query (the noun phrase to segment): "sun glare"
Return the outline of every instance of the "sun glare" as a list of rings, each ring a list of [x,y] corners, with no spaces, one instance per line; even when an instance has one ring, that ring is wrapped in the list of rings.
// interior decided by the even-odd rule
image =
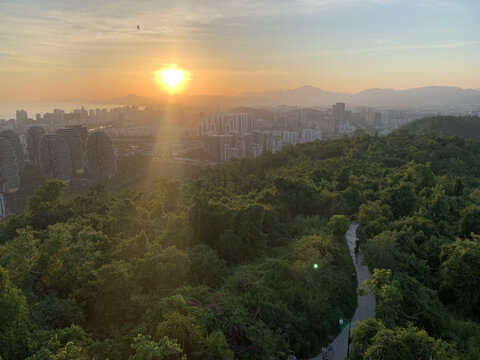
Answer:
[[[161,85],[171,92],[175,92],[180,91],[183,87],[185,80],[187,80],[187,71],[182,69],[174,68],[168,68],[164,69],[155,71],[155,81],[160,85]]]

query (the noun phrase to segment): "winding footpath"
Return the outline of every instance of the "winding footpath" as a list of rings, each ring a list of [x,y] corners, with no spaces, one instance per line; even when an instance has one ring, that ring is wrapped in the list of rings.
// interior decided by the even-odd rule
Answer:
[[[361,251],[359,256],[358,263],[355,260],[354,250],[356,238],[356,231],[359,225],[357,222],[352,222],[346,234],[346,238],[349,249],[355,268],[358,282],[357,286],[362,288],[362,283],[363,281],[372,277],[367,266],[363,265],[362,264],[363,257]],[[363,321],[370,318],[375,317],[376,302],[373,294],[369,293],[368,295],[362,296],[357,296],[358,304],[351,323],[352,328],[356,327],[356,322]],[[347,326],[332,342],[333,351],[331,351],[328,360],[343,360],[347,357],[348,341],[348,336],[349,330]],[[322,354],[321,354],[310,360],[322,360]]]

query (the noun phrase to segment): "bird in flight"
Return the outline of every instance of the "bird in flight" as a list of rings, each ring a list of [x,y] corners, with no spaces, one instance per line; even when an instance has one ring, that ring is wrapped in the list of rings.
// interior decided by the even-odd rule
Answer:
[[[137,25],[136,29],[137,27],[137,30],[140,30],[140,25]]]

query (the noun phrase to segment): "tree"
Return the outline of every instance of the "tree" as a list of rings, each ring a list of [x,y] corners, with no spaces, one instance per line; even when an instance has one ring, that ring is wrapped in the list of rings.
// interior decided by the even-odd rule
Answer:
[[[396,186],[390,191],[389,200],[393,215],[397,218],[410,215],[413,212],[417,205],[417,199],[413,185],[410,183],[401,183],[400,185]]]
[[[467,315],[473,315],[478,321],[480,318],[480,236],[474,235],[472,240],[458,240],[444,247],[440,256],[442,263],[440,269],[440,289],[442,297],[447,303],[452,304],[463,314]]]
[[[221,283],[226,271],[226,266],[225,261],[218,256],[218,253],[206,244],[199,244],[188,251],[191,261],[192,277],[194,277],[194,283],[198,284],[205,283],[211,286],[217,286]]]
[[[323,195],[316,187],[313,183],[305,181],[306,180],[290,177],[279,177],[274,180],[274,184],[277,191],[277,196],[279,200],[286,208],[290,217],[294,217],[299,214],[308,215],[313,215],[317,213],[324,213],[326,210],[326,199],[321,195]]]
[[[338,172],[335,177],[334,181],[336,189],[340,191],[344,190],[349,186],[350,182],[350,171],[347,167],[343,167]]]
[[[374,294],[377,300],[376,315],[380,319],[389,327],[393,327],[398,324],[398,322],[402,315],[401,312],[402,294],[399,288],[400,284],[397,280],[392,279],[392,272],[388,269],[375,269],[372,278],[364,281],[363,284],[366,288]]]
[[[229,360],[234,360],[234,353],[230,350],[224,335],[221,331],[217,330],[211,333],[206,337],[205,341],[205,345],[206,349],[202,357],[203,359],[212,360],[220,359]]]
[[[68,215],[67,209],[62,206],[61,201],[63,193],[63,189],[66,185],[66,183],[57,179],[47,181],[38,187],[34,192],[27,200],[28,207],[27,214],[33,227],[36,228],[45,227],[46,225],[54,223],[63,219]]]
[[[138,235],[132,238],[124,240],[118,245],[116,254],[118,258],[122,259],[129,262],[133,264],[140,258],[144,257],[150,246],[150,242],[144,230],[141,230]]]
[[[349,227],[350,223],[349,219],[344,215],[334,215],[329,219],[328,224],[327,223],[329,229],[331,230],[333,234],[336,239],[342,239],[344,236]]]
[[[182,353],[181,347],[176,340],[172,340],[166,336],[165,336],[157,342],[152,340],[150,336],[146,335],[138,334],[134,339],[134,343],[131,344],[131,348],[135,350],[135,354],[129,357],[129,360],[161,360],[168,357],[172,355],[177,355]]]
[[[63,189],[66,185],[65,183],[59,180],[51,180],[47,181],[35,190],[34,194],[28,198],[28,210],[34,213],[40,212],[44,210],[49,207],[53,207],[57,204],[61,197],[63,193]]]
[[[385,326],[382,321],[372,318],[358,324],[352,331],[352,360],[408,360],[412,359],[423,360],[439,359],[437,360],[457,359],[453,350],[446,351],[447,345],[429,336],[427,332],[416,327],[410,324],[403,328],[390,329]]]
[[[83,329],[79,326],[71,326],[66,328],[53,331],[38,330],[32,334],[30,341],[30,347],[36,350],[34,354],[25,359],[27,360],[42,360],[46,359],[51,360],[83,360],[89,358],[90,352],[94,342],[88,337]]]
[[[459,227],[460,233],[463,237],[467,238],[471,236],[471,233],[480,234],[480,205],[471,205],[463,209]]]
[[[154,339],[158,339],[160,341],[166,337],[168,338],[175,339],[182,347],[186,354],[191,354],[201,349],[203,338],[200,327],[195,322],[195,317],[190,314],[184,314],[176,310],[169,312],[163,316],[163,320],[157,324],[154,334]]]
[[[102,266],[96,271],[97,275],[97,279],[91,282],[93,295],[88,298],[87,310],[90,317],[88,325],[95,329],[96,333],[106,337],[111,333],[112,329],[116,329],[129,322],[129,319],[133,317],[139,317],[137,306],[133,299],[135,295],[140,293],[137,279],[135,277],[134,270],[132,265],[123,261],[117,261],[115,260]]]
[[[17,229],[16,237],[0,246],[0,265],[4,267],[9,272],[9,276],[12,281],[26,291],[32,291],[35,282],[39,274],[36,271],[37,262],[40,257],[40,240],[35,237],[35,233],[31,227],[21,229]]]
[[[396,243],[398,235],[396,232],[384,231],[366,242],[363,246],[363,254],[371,269],[377,268],[380,269],[390,268],[396,270],[398,269],[398,253],[399,251],[396,246]]]
[[[144,292],[155,292],[166,289],[170,289],[180,287],[185,281],[190,268],[190,258],[185,252],[178,250],[175,246],[171,246],[164,249],[161,246],[157,245],[152,247],[148,253],[144,257],[137,260],[135,266],[135,276],[138,282]]]
[[[225,228],[228,221],[228,209],[223,205],[214,202],[210,200],[204,195],[195,197],[195,198],[189,211],[189,219],[193,230],[194,238],[199,242],[206,243],[214,247]]]
[[[362,234],[364,234],[363,238],[366,240],[386,230],[390,221],[391,215],[391,211],[388,205],[383,203],[379,200],[375,201],[368,201],[360,205],[358,212],[358,220],[361,227],[359,229]]]
[[[28,323],[27,306],[25,297],[21,295],[19,290],[11,284],[7,273],[0,265],[0,358],[9,359],[25,358],[26,344],[28,334],[27,321]]]

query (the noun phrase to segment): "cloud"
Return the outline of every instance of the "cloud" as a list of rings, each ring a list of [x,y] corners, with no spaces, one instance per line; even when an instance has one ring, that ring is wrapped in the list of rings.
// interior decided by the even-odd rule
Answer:
[[[304,37],[296,39],[295,29],[286,27],[302,22],[303,17],[317,18],[320,25],[324,19],[341,23],[346,12],[369,7],[392,17],[395,7],[406,7],[414,10],[419,7],[428,8],[455,9],[461,6],[457,1],[447,0],[130,0],[22,0],[10,1],[0,0],[0,65],[1,69],[22,67],[56,70],[69,68],[77,70],[110,69],[121,70],[124,65],[128,67],[136,56],[141,60],[158,56],[159,61],[173,61],[169,57],[175,47],[190,55],[194,53],[197,65],[203,60],[207,67],[213,62],[222,62],[229,69],[251,66],[253,59],[269,59],[269,66],[277,58],[295,58],[320,57],[326,55],[338,55],[471,46],[479,43],[475,41],[470,41],[417,45],[405,44],[397,45],[398,37],[392,36],[395,40],[371,38],[372,47],[346,48],[333,34],[330,40],[323,36],[322,29],[304,30]],[[265,31],[259,36],[252,36],[252,31],[265,26]],[[356,41],[355,29],[351,28],[352,36],[348,40]],[[286,18],[290,23],[281,28]],[[344,23],[345,31],[352,24]],[[137,23],[141,28],[141,32],[136,30]],[[392,34],[375,35],[387,37]],[[257,66],[267,66],[265,62]],[[399,38],[405,40],[402,33]],[[282,31],[281,37],[277,32]]]
[[[400,5],[419,6],[419,1],[415,0],[220,0],[142,0],[138,1],[128,0],[84,0],[80,2],[71,0],[46,0],[40,1],[21,0],[4,4],[0,16],[0,33],[12,40],[35,41],[41,40],[45,46],[69,48],[85,44],[120,42],[124,41],[151,42],[168,41],[173,39],[179,41],[185,38],[205,39],[216,34],[209,25],[226,20],[243,19],[243,26],[253,19],[287,16],[292,19],[296,16],[318,14],[337,9],[346,9],[353,6],[375,6]],[[456,6],[457,2],[449,0],[420,0],[420,6]],[[136,31],[136,24],[141,24],[141,32]],[[57,39],[52,38],[57,34]]]
[[[450,48],[463,47],[472,45],[476,45],[480,44],[480,40],[473,40],[469,41],[452,42],[432,44],[405,45],[380,46],[380,47],[365,48],[346,50],[347,53],[377,52],[394,51],[419,50],[437,49]]]

